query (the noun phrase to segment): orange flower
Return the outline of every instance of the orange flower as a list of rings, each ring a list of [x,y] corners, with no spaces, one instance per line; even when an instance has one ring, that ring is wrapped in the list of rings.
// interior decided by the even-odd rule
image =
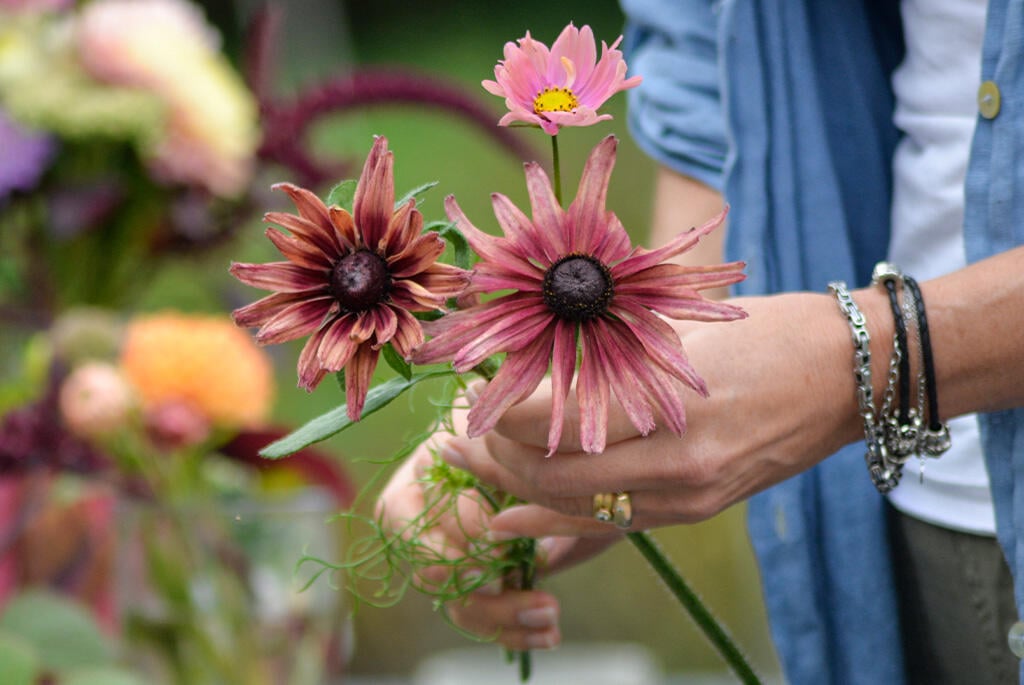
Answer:
[[[122,369],[136,389],[145,407],[154,408],[170,403],[188,403],[216,426],[227,427],[251,426],[260,423],[267,416],[273,396],[273,370],[269,359],[244,332],[236,328],[227,316],[195,315],[167,312],[136,318],[128,324],[121,359]]]

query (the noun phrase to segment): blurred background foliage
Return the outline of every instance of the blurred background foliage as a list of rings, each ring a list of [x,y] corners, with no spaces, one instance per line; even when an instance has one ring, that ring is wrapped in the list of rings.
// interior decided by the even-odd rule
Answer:
[[[566,0],[556,3],[528,0],[512,3],[484,3],[473,0],[404,1],[400,0],[297,0],[278,3],[284,13],[277,51],[279,58],[276,88],[282,95],[359,67],[391,67],[442,78],[464,89],[500,118],[503,103],[481,89],[480,80],[491,77],[504,43],[530,33],[549,44],[567,22],[591,25],[597,38],[611,42],[622,32],[623,16],[615,0]],[[323,121],[311,133],[311,149],[325,156],[352,159],[355,176],[375,134],[387,135],[394,154],[397,192],[431,181],[439,182],[421,206],[426,220],[443,218],[442,199],[454,193],[469,217],[482,229],[496,231],[489,194],[501,191],[522,207],[527,202],[521,162],[485,131],[439,109],[396,104],[352,109]],[[543,583],[563,600],[562,627],[566,644],[623,641],[646,645],[667,672],[723,669],[719,660],[631,548],[621,545],[596,560]],[[767,631],[756,569],[744,531],[742,507],[735,507],[707,523],[658,531],[656,535],[687,577],[764,673],[777,671]],[[253,300],[258,294],[227,276],[229,261],[263,262],[278,258],[256,216],[240,229],[230,244],[165,264],[135,300],[134,310],[145,311],[170,308],[194,312],[224,312]],[[428,599],[411,593],[399,606],[384,610],[363,606],[354,618],[353,672],[359,674],[407,674],[435,650],[467,646],[465,638],[445,626]],[[630,141],[625,122],[625,97],[619,94],[608,107],[615,119],[590,128],[567,129],[560,139],[566,197],[572,197],[585,154],[604,136],[613,132],[622,141],[607,201],[637,242],[645,240],[655,166]],[[395,453],[424,428],[429,413],[421,412],[437,389],[424,385],[408,400],[401,400],[374,418],[323,444],[324,450],[344,459],[359,484],[368,483],[381,468],[375,462]],[[312,395],[296,388],[295,365],[301,342],[271,348],[278,378],[274,417],[280,425],[296,426],[343,402],[343,392],[327,381]],[[241,63],[247,22],[262,3],[252,0],[209,0],[200,3],[224,34],[227,51]],[[548,137],[531,128],[514,131],[542,162],[551,158]],[[267,194],[264,210],[290,208],[281,193]],[[257,184],[296,180],[283,171],[257,179]],[[10,350],[23,340],[10,328],[0,340]],[[315,190],[326,196],[329,185]]]

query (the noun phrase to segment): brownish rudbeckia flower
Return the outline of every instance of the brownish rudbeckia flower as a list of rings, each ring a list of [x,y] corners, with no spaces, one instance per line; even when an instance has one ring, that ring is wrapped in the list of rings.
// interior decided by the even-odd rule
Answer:
[[[311,191],[284,183],[273,186],[287,192],[299,213],[269,212],[264,220],[285,227],[291,235],[270,227],[265,233],[288,261],[261,264],[233,263],[230,272],[247,285],[272,291],[272,295],[232,312],[237,326],[260,328],[255,337],[259,344],[275,344],[311,335],[298,360],[299,387],[313,390],[327,373],[346,369],[347,414],[358,421],[382,345],[390,343],[401,357],[409,357],[413,348],[424,340],[420,323],[411,313],[441,309],[449,298],[456,296],[467,283],[467,272],[436,261],[445,249],[445,241],[435,232],[423,233],[423,218],[412,199],[395,209],[393,158],[384,137],[378,137],[365,163],[356,189],[352,213],[336,206],[328,207]]]

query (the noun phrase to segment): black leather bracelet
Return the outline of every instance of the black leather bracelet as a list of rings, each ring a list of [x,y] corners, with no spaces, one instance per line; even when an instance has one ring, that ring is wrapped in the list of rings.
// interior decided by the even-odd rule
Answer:
[[[904,286],[914,300],[918,321],[918,332],[922,354],[922,362],[928,411],[928,422],[922,442],[923,451],[929,456],[938,457],[949,448],[951,442],[947,425],[941,422],[933,355],[924,301],[918,283],[912,278],[904,275]]]
[[[906,325],[903,315],[903,311],[899,302],[896,285],[898,279],[894,277],[889,277],[882,280],[887,291],[895,323],[895,338],[898,351],[898,377],[899,409],[898,420],[900,425],[909,425],[910,418],[910,355]]]

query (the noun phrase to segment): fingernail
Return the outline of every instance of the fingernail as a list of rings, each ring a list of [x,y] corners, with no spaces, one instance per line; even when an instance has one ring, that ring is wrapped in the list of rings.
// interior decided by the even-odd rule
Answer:
[[[541,628],[548,628],[556,626],[558,621],[558,613],[555,607],[544,607],[522,610],[517,615],[517,622],[524,627],[540,629]]]
[[[530,649],[545,650],[550,650],[556,648],[559,643],[559,637],[557,631],[547,631],[542,633],[533,633],[526,635],[525,642]]]
[[[478,399],[480,394],[487,383],[484,381],[476,381],[467,387],[465,395],[467,401],[470,406],[474,405]]]
[[[468,470],[468,462],[463,452],[451,440],[444,444],[441,451],[441,455],[445,462],[454,467],[459,469]]]

